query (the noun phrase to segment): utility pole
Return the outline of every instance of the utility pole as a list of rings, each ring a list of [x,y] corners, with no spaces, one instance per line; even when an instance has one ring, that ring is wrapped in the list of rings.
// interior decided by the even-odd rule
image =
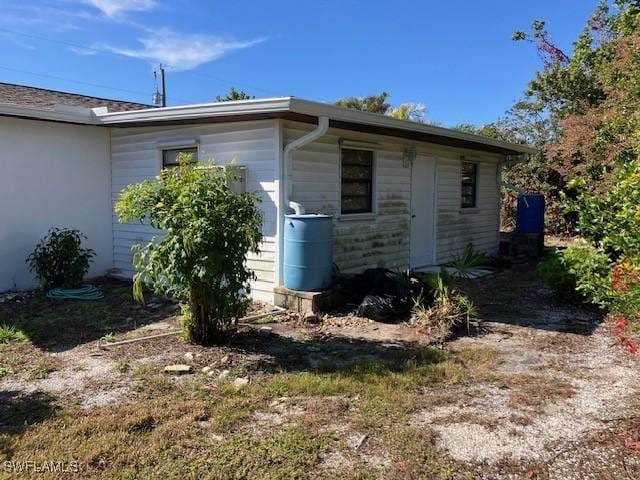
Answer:
[[[165,70],[161,63],[160,66],[161,77],[162,97],[162,106],[165,107],[167,106],[166,97],[166,91],[165,74]]]
[[[157,76],[158,72],[154,68],[154,77],[156,81],[156,91],[153,95],[153,101],[154,105],[158,106],[167,107],[166,96],[166,92],[165,69],[161,63],[158,68],[160,72],[161,80],[161,92],[158,91]]]

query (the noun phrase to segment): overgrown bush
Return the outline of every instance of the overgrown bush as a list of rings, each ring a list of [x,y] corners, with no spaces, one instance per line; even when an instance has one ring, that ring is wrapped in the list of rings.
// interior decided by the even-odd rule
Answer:
[[[611,292],[612,297],[610,309],[615,316],[623,316],[636,327],[640,324],[640,265],[629,260],[625,260],[614,267],[612,271]]]
[[[568,209],[576,214],[578,221],[578,232],[584,236],[601,245],[614,259],[623,258],[640,258],[640,161],[625,166],[615,177],[614,184],[610,191],[594,195],[584,180],[575,178],[571,183],[573,198],[567,201]]]
[[[434,340],[441,341],[445,339],[455,330],[464,325],[469,331],[469,321],[478,314],[472,301],[462,293],[455,290],[453,284],[453,278],[443,269],[438,273],[427,276],[427,283],[431,291],[422,294],[414,298],[413,314],[416,325]],[[428,301],[429,298],[433,298],[432,302]]]
[[[611,302],[610,261],[605,253],[586,243],[581,245],[571,246],[564,250],[558,252],[538,266],[538,272],[547,285],[553,288],[564,298],[578,298],[607,309]]]
[[[31,271],[35,273],[38,280],[45,289],[60,287],[75,288],[81,285],[95,254],[92,249],[82,247],[82,238],[87,239],[80,231],[73,229],[62,229],[55,227],[49,230],[47,234],[38,244],[33,252],[26,259]]]
[[[137,271],[134,278],[134,297],[142,302],[142,286],[147,283],[158,293],[168,294],[183,301],[182,327],[188,340],[201,344],[221,342],[225,331],[234,320],[244,315],[249,305],[250,280],[255,276],[246,264],[247,252],[259,252],[262,217],[257,205],[260,199],[253,193],[235,194],[227,187],[233,176],[230,169],[216,167],[210,164],[192,163],[189,155],[181,155],[179,167],[163,170],[157,178],[127,187],[122,193],[115,209],[121,222],[147,220],[152,226],[165,232],[162,238],[154,238],[145,245],[135,247],[134,263]]]

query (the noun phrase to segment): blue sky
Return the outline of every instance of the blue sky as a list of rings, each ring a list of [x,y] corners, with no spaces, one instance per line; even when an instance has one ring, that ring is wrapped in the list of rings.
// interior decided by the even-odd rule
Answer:
[[[289,95],[329,102],[341,97],[390,91],[392,103],[415,102],[426,105],[428,119],[448,126],[463,122],[481,124],[497,119],[519,96],[541,63],[532,45],[510,41],[514,30],[528,28],[533,19],[546,19],[555,40],[568,51],[598,0],[547,0],[525,1],[503,0],[396,0],[266,1],[170,0],[3,0],[0,12],[0,33],[3,54],[0,58],[0,81],[24,84],[148,103],[154,90],[153,66],[161,61],[170,65],[167,76],[169,105],[210,101],[233,85],[259,97]]]

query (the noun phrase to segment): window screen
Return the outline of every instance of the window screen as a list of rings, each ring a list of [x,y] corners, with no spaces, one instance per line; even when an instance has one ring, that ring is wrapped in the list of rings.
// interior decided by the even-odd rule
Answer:
[[[369,150],[342,149],[341,188],[341,214],[366,213],[372,212],[373,176],[373,152]]]

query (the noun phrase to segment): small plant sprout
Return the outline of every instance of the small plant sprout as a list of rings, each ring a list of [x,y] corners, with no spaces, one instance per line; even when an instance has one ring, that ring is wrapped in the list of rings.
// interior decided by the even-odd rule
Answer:
[[[131,368],[130,363],[125,359],[119,359],[116,364],[116,370],[121,373],[127,373]]]
[[[26,340],[26,336],[23,332],[12,325],[5,325],[3,323],[0,327],[0,344],[6,344],[16,342],[21,342]]]
[[[115,335],[113,332],[109,332],[102,337],[101,340],[106,343],[113,343],[115,340]]]

